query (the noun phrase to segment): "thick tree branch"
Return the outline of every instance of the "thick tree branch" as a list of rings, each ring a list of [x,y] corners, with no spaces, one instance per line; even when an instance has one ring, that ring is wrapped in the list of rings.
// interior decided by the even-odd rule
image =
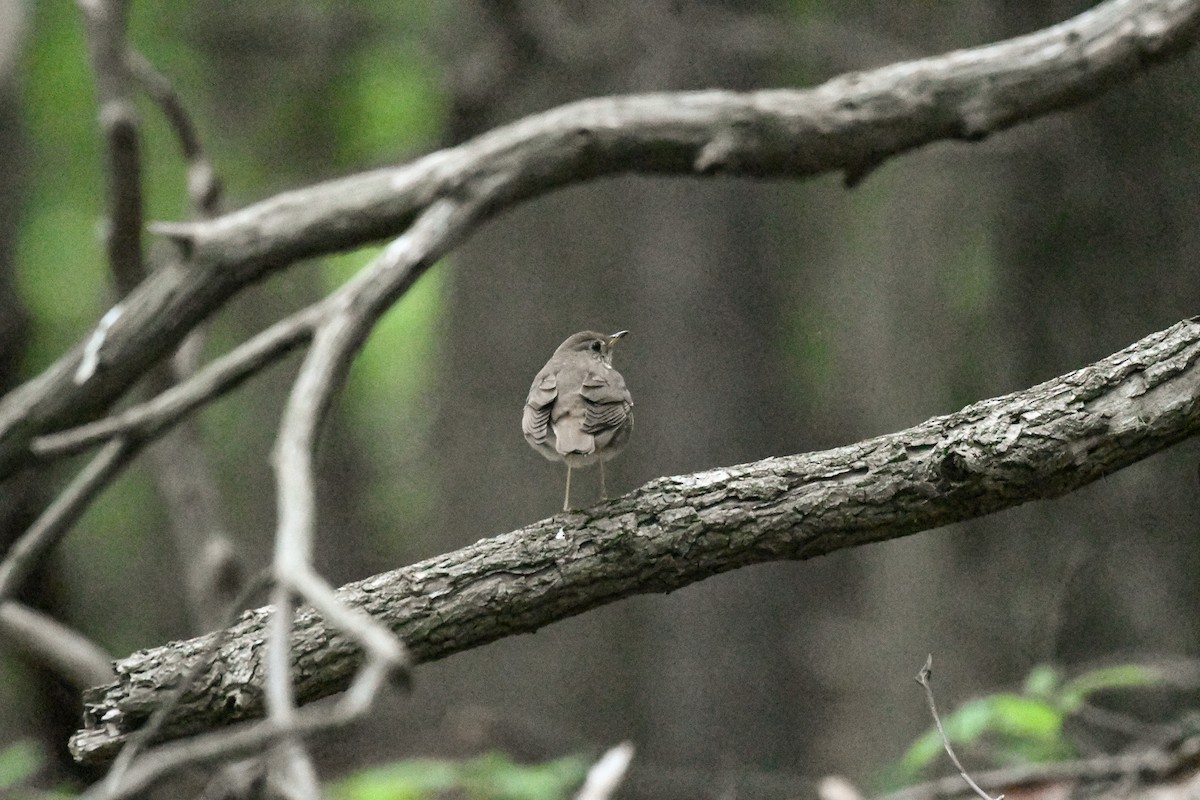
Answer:
[[[322,303],[315,303],[290,315],[245,341],[232,351],[212,361],[186,379],[152,398],[113,415],[79,427],[41,437],[30,445],[40,457],[55,458],[78,453],[116,437],[131,435],[144,439],[152,439],[178,422],[192,411],[230,391],[247,379],[311,340],[316,325],[324,313]]]
[[[1111,0],[1062,24],[1001,43],[843,76],[813,89],[738,93],[718,91],[602,98],[582,101],[528,118],[404,166],[371,172],[283,194],[211,221],[159,226],[183,245],[185,262],[158,269],[131,294],[106,338],[96,373],[81,383],[71,380],[83,351],[81,346],[0,402],[0,479],[29,462],[32,437],[85,421],[107,407],[236,291],[297,259],[348,248],[398,234],[430,203],[450,195],[467,202],[485,194],[490,198],[486,213],[495,213],[522,200],[571,183],[627,172],[704,176],[800,177],[841,170],[852,183],[889,157],[945,138],[975,140],[1042,114],[1091,99],[1116,82],[1140,73],[1146,65],[1180,54],[1193,42],[1200,24],[1200,0]]]
[[[1152,335],[1095,364],[1018,393],[983,401],[900,432],[830,450],[651,481],[625,497],[578,512],[566,513],[414,565],[348,585],[337,593],[344,604],[370,613],[403,639],[417,662],[425,662],[543,626],[630,595],[670,591],[722,572],[765,561],[807,558],[965,520],[1035,499],[1058,496],[1103,477],[1200,431],[1200,321],[1189,320]],[[86,727],[71,740],[74,754],[83,761],[103,762],[157,705],[176,670],[206,648],[206,637],[137,653],[117,663],[118,681],[87,693]],[[188,692],[166,733],[174,737],[261,715],[263,643],[269,608],[244,613],[214,663]],[[297,614],[291,643],[297,699],[309,701],[344,690],[362,661],[361,650],[307,606]]]

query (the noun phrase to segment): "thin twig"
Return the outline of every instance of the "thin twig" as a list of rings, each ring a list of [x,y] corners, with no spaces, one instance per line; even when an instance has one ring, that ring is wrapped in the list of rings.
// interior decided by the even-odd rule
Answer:
[[[976,773],[978,785],[996,787],[1017,787],[1063,781],[1105,781],[1128,776],[1133,776],[1146,783],[1164,780],[1186,764],[1193,763],[1200,752],[1200,737],[1192,737],[1169,749],[1156,748],[1141,752],[1122,753],[1078,760],[1012,766]],[[962,783],[958,777],[948,776],[877,797],[873,800],[928,800],[962,795]]]
[[[962,777],[976,794],[983,800],[1004,800],[1004,794],[994,798],[984,791],[968,774],[955,753],[947,736],[937,710],[931,686],[932,664],[932,655],[929,654],[925,663],[917,675],[915,679],[924,689],[929,709],[943,743],[946,752]]]
[[[306,748],[302,737],[297,734],[291,734],[275,744],[267,758],[267,796],[285,798],[289,800],[321,800],[322,795],[319,778],[311,756]],[[286,727],[294,727],[293,722]]]
[[[28,576],[78,519],[90,503],[108,484],[132,458],[139,445],[132,439],[118,439],[109,442],[72,480],[10,549],[0,567],[0,600],[14,596]]]
[[[277,570],[275,588],[272,594],[272,614],[267,641],[266,678],[265,697],[269,721],[282,732],[295,729],[297,710],[291,676],[290,633],[294,611],[293,591],[290,585],[278,579]],[[314,769],[300,736],[294,732],[273,743],[273,751],[267,761],[267,781],[277,785],[281,796],[313,800],[319,792]]]
[[[319,323],[312,346],[297,377],[283,415],[274,460],[276,470],[278,521],[274,559],[278,600],[284,600],[284,590],[294,590],[315,607],[330,623],[359,641],[368,655],[368,665],[373,660],[389,666],[386,671],[407,665],[408,658],[400,639],[364,613],[346,608],[311,565],[316,513],[313,462],[318,432],[334,396],[343,384],[352,358],[371,327],[388,306],[454,239],[469,217],[456,204],[441,200],[425,212],[405,235],[391,243],[370,266],[328,298],[323,305],[327,314]],[[269,675],[288,669],[277,649],[289,640],[291,615],[276,615],[272,626]],[[267,695],[279,708],[291,702],[290,684],[286,693],[278,687]],[[361,702],[362,693],[355,693],[355,704]],[[269,678],[270,686],[279,678]]]
[[[182,101],[168,78],[157,70],[149,60],[136,50],[129,50],[126,59],[131,75],[161,110],[173,129],[187,165],[188,181],[188,195],[198,218],[210,218],[218,212],[222,187],[215,169],[205,153],[195,126]]]
[[[389,675],[399,672],[406,680],[410,657],[402,640],[369,615],[344,605],[312,565],[316,520],[314,461],[319,432],[335,395],[343,386],[352,360],[376,321],[434,260],[457,240],[479,207],[440,199],[422,213],[407,232],[387,246],[375,261],[322,303],[324,313],[283,412],[274,455],[278,518],[273,564],[276,581],[275,605],[268,636],[266,667],[266,702],[269,718],[278,728],[291,728],[296,716],[290,657],[292,591],[308,602],[333,626],[360,643],[367,659],[340,703],[349,717],[366,712]],[[316,795],[315,774],[298,738],[285,738],[275,750],[276,774],[301,796]]]
[[[325,315],[318,324],[314,342],[296,379],[283,415],[275,452],[278,519],[275,553],[275,575],[281,586],[291,587],[335,625],[359,640],[370,656],[399,665],[406,660],[396,638],[367,615],[349,611],[336,599],[332,588],[312,570],[311,562],[316,515],[313,461],[319,429],[336,392],[343,386],[352,359],[376,321],[405,289],[460,236],[479,208],[445,200],[433,203],[414,223],[408,232],[388,245],[375,261],[323,303]]]

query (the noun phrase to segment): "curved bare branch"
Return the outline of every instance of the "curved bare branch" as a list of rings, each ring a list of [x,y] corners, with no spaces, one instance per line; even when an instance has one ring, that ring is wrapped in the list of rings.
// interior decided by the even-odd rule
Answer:
[[[891,156],[946,139],[976,140],[1035,117],[1091,99],[1116,82],[1140,73],[1146,65],[1181,54],[1195,39],[1200,23],[1200,0],[1110,0],[1062,24],[1004,42],[841,76],[813,89],[740,92],[713,91],[600,98],[577,102],[528,118],[403,166],[374,171],[283,194],[210,221],[157,226],[157,230],[181,242],[181,260],[156,271],[126,298],[125,311],[106,336],[96,373],[78,385],[71,379],[82,353],[78,346],[41,375],[0,400],[0,479],[29,462],[31,438],[88,420],[108,406],[177,345],[201,321],[243,287],[301,258],[350,248],[400,233],[421,210],[441,197],[490,198],[486,213],[496,213],[522,200],[571,183],[627,172],[699,176],[802,177],[841,170],[852,183]]]
[[[337,594],[344,605],[366,611],[407,642],[414,662],[427,662],[548,624],[631,595],[671,591],[722,572],[765,561],[808,558],[980,516],[1035,499],[1062,496],[1200,431],[1200,320],[1189,320],[1154,334],[1097,363],[1020,392],[983,401],[903,431],[837,448],[651,481],[625,497],[578,512],[565,513],[435,558],[343,587]],[[118,680],[85,695],[87,726],[71,740],[75,757],[88,762],[106,761],[154,707],[176,669],[206,649],[206,636],[133,654],[117,664]],[[168,736],[179,736],[263,714],[262,643],[270,608],[245,613],[229,633],[216,664],[197,680],[166,729]],[[291,643],[297,700],[309,701],[345,690],[363,658],[361,648],[308,607],[296,616]]]

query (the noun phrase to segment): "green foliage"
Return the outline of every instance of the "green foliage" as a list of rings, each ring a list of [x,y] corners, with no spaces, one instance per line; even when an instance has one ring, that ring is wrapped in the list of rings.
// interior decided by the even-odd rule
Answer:
[[[1148,665],[1128,664],[1095,669],[1084,673],[1062,684],[1058,694],[1058,702],[1069,713],[1077,711],[1090,694],[1103,690],[1150,687],[1163,685],[1166,677],[1159,669]]]
[[[970,748],[987,742],[1000,763],[1021,763],[1063,760],[1074,756],[1074,750],[1061,734],[1065,715],[1045,700],[1008,693],[1001,693],[973,700],[957,709],[942,721],[952,746]],[[943,743],[936,728],[931,728],[913,744],[902,759],[900,772],[906,782],[916,781],[925,769],[942,755]]]
[[[20,740],[0,751],[0,791],[12,790],[20,784],[24,782],[40,769],[43,758],[42,754],[37,745],[29,740]]]
[[[1051,762],[1077,757],[1076,748],[1064,734],[1064,726],[1070,715],[1078,711],[1091,694],[1099,691],[1160,685],[1164,678],[1159,670],[1145,665],[1129,664],[1094,669],[1066,681],[1060,669],[1045,665],[1036,666],[1027,677],[1021,693],[999,693],[972,700],[942,718],[946,736],[956,751],[986,751],[998,764],[1017,764]],[[918,781],[929,767],[943,755],[943,741],[936,728],[932,728],[913,743],[886,780],[889,785],[906,785]]]
[[[103,301],[103,280],[97,221],[101,212],[102,180],[95,102],[77,10],[70,3],[33,4],[31,45],[26,52],[24,91],[27,122],[25,180],[28,190],[17,254],[17,283],[35,321],[31,345],[26,357],[27,374],[48,364],[56,355],[76,341],[97,318]]]
[[[437,77],[437,65],[414,48],[396,46],[394,42],[380,41],[354,52],[343,93],[347,109],[339,118],[342,124],[339,134],[343,143],[339,161],[352,165],[393,159],[399,154],[430,146],[438,140],[446,117],[445,98]]]
[[[477,800],[558,800],[567,796],[582,783],[588,764],[581,756],[572,756],[536,765],[518,765],[502,754],[491,754],[464,761],[425,759],[405,760],[359,773],[333,786],[332,796],[338,800],[430,800],[449,795]]]
[[[0,750],[0,796],[8,800],[65,800],[76,795],[64,789],[50,791],[30,788],[27,787],[38,771],[42,768],[45,758],[40,746],[31,739],[21,739]]]

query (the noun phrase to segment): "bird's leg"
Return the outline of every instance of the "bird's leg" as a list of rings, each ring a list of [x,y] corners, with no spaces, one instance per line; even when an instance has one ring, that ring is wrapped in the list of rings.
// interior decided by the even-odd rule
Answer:
[[[570,511],[569,499],[570,491],[571,474],[572,468],[568,463],[567,468],[566,485],[563,510],[566,511]]]
[[[608,498],[606,487],[604,462],[600,461],[601,492],[601,500],[607,500]]]

